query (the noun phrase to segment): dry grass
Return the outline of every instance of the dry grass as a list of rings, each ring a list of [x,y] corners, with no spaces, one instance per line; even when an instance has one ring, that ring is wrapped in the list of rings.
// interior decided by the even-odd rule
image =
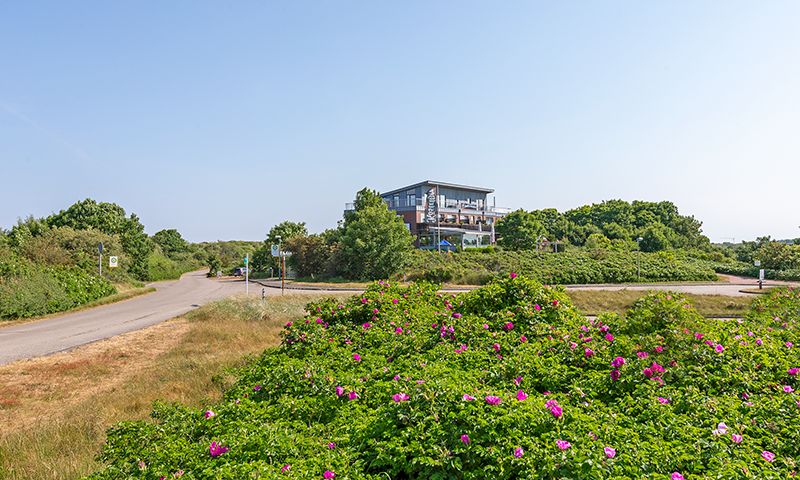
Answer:
[[[578,309],[586,315],[594,315],[604,312],[614,312],[622,314],[638,299],[647,294],[647,291],[633,290],[619,290],[615,291],[599,290],[570,290],[568,294]],[[699,313],[707,317],[738,317],[744,315],[754,298],[745,296],[703,295],[693,294],[686,294],[686,296]]]
[[[59,354],[0,367],[0,479],[75,479],[98,468],[95,458],[105,438],[106,429],[118,421],[147,418],[154,400],[172,401],[200,407],[217,399],[230,379],[225,370],[241,364],[250,356],[278,343],[283,323],[302,315],[304,304],[318,297],[305,294],[271,298],[265,303],[253,299],[233,298],[208,305],[177,319]]]

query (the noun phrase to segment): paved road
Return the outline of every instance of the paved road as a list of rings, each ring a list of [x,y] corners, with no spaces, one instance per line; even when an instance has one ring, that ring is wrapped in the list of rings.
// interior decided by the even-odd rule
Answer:
[[[665,283],[643,284],[602,284],[570,285],[564,286],[568,290],[605,290],[609,291],[630,290],[636,291],[667,290],[684,293],[707,295],[742,296],[752,296],[752,294],[740,292],[744,289],[758,288],[758,280],[727,275],[725,281],[702,283]],[[285,290],[295,292],[321,290],[316,286],[304,284],[297,287],[288,282]],[[267,290],[280,288],[280,282],[273,280],[255,280],[260,284],[266,286]],[[764,286],[797,285],[797,283],[768,280]],[[444,292],[456,292],[470,290],[477,287],[463,286],[465,287],[444,288]],[[343,288],[334,290],[349,292],[356,292],[362,290],[357,288]]]
[[[78,346],[143,328],[181,315],[203,304],[233,295],[246,293],[244,282],[238,279],[207,279],[203,271],[184,274],[180,280],[152,284],[158,291],[120,302],[51,318],[0,328],[0,365],[20,359],[40,356],[71,349]],[[251,285],[250,295],[261,295],[261,285]],[[267,289],[270,295],[281,294],[271,289]]]

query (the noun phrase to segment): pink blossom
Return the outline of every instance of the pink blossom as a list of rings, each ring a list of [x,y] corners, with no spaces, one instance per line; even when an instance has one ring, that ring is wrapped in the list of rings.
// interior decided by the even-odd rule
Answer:
[[[286,329],[287,328],[290,328],[293,324],[294,323],[290,321],[285,324]]]
[[[362,297],[361,299],[361,303],[364,304],[365,304],[369,301],[366,298]]]
[[[616,454],[616,450],[613,448],[608,446],[604,448],[604,452],[608,459],[609,458],[614,458]]]
[[[655,351],[658,353],[662,353],[663,349],[663,347],[659,345],[655,347]]]
[[[359,354],[355,353],[354,355],[353,353],[353,358],[356,362],[360,362],[361,360],[361,356]]]
[[[648,352],[644,351],[640,351],[636,353],[636,354],[638,358],[643,359],[647,358],[649,356]]]
[[[684,476],[677,472],[673,472],[671,476],[671,480],[685,480],[684,477]]]
[[[504,329],[509,331],[513,329],[514,328],[514,324],[511,322],[506,322],[504,326]]]
[[[513,272],[512,271],[509,275],[510,279],[514,279],[518,277],[517,273]]]
[[[794,390],[791,386],[787,385],[786,384],[783,388],[783,391],[787,393],[791,393],[795,391]]]
[[[527,399],[528,397],[528,395],[522,390],[518,390],[517,394],[516,395],[516,399],[519,401],[523,401]]]
[[[216,416],[215,412],[214,412],[211,410],[206,410],[204,413],[204,417],[207,419],[211,418]]]
[[[557,300],[553,300],[552,303],[553,306],[556,307],[559,305],[559,301],[556,299]]]
[[[773,462],[775,458],[775,454],[769,451],[764,450],[761,455],[767,462]]]
[[[717,427],[717,428],[712,431],[712,434],[717,435],[722,435],[726,434],[728,429],[727,425],[723,422],[720,422]]]
[[[290,464],[286,464],[281,467],[281,471],[282,473],[286,473],[290,471],[291,467],[291,465]]]
[[[360,397],[359,396],[355,391],[350,391],[348,394],[349,401],[350,400],[354,400]]]
[[[651,368],[647,367],[648,368],[644,368],[643,371],[642,371],[645,376],[645,377],[650,378],[653,376],[653,372]]]
[[[362,324],[362,328],[366,330],[372,327],[371,323],[367,322],[366,322]]]
[[[615,369],[610,372],[611,379],[614,381],[616,381],[621,377],[621,373],[620,370],[616,369]]]
[[[520,342],[523,343],[527,342],[528,339],[527,338],[525,335],[521,335],[520,338]]]
[[[401,334],[403,333],[403,329],[401,327],[397,327],[395,330],[395,334]]]
[[[469,445],[471,441],[469,436],[466,434],[462,434],[460,437],[461,442],[465,444],[465,445]]]
[[[329,442],[327,445],[329,449],[335,449],[336,447],[336,446],[335,442]]]
[[[513,453],[513,454],[515,458],[521,458],[524,454],[524,450],[520,447],[516,447]]]
[[[523,378],[521,376],[517,376],[514,380],[514,384],[517,386],[519,386],[521,383]]]
[[[484,324],[482,325],[483,329],[488,330],[490,328],[488,324]]]
[[[223,446],[222,444],[215,441],[212,441],[209,447],[209,452],[211,457],[217,457],[229,451],[228,447]]]
[[[605,340],[609,342],[613,342],[614,340],[614,336],[611,334],[609,333],[604,336]]]
[[[791,348],[793,347],[793,343],[789,341],[788,340],[785,344],[785,345],[787,348]]]
[[[324,475],[323,473],[323,478],[327,480],[335,478],[335,474],[334,472],[329,470],[325,470]]]
[[[462,400],[467,401],[472,401],[476,398],[468,394],[464,394],[462,397]]]
[[[557,440],[556,443],[559,449],[564,450],[571,448],[571,444],[567,441],[563,440]]]
[[[491,395],[489,395],[485,397],[485,399],[486,403],[492,405],[497,405],[501,403],[502,399],[499,397]]]
[[[394,394],[392,397],[393,401],[397,403],[404,401],[408,401],[411,397],[409,395],[403,392],[399,392],[401,393]]]
[[[397,304],[399,303],[399,299],[395,298],[393,298],[392,301],[393,304]]]
[[[340,397],[344,394],[344,388],[341,386],[337,386],[335,389],[336,395]]]
[[[717,353],[722,353],[725,349],[724,345],[718,344],[714,347]]]
[[[563,414],[562,407],[558,404],[556,400],[549,400],[545,403],[545,407],[549,409],[552,415],[556,418],[560,418]]]
[[[585,357],[590,357],[594,355],[594,351],[592,349],[588,348],[586,348],[584,352]]]
[[[740,435],[736,434],[732,434],[731,437],[732,441],[737,444],[741,443],[743,439],[744,438]]]
[[[666,398],[660,397],[661,396],[657,397],[659,403],[664,404],[669,404],[670,402],[670,400]]]
[[[573,349],[577,348],[578,344],[574,342],[570,342],[570,349],[575,350]]]
[[[538,304],[534,304],[534,310],[539,311],[541,310],[541,306]]]
[[[462,317],[462,314],[457,312],[454,312],[452,315],[453,318],[458,319]]]
[[[755,342],[758,346],[761,346],[763,342],[762,341],[760,338],[757,338]]]
[[[625,364],[625,360],[623,357],[619,356],[612,360],[611,365],[613,367],[618,368],[624,365]]]
[[[787,372],[788,374],[792,376],[796,376],[800,370],[800,369],[795,367],[796,368],[790,368]]]

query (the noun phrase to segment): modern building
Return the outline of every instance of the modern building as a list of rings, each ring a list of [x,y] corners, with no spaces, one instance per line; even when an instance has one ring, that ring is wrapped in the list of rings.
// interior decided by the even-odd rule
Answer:
[[[509,213],[511,209],[496,207],[494,196],[489,196],[495,191],[491,188],[477,187],[428,180],[380,194],[389,207],[402,217],[410,231],[416,238],[416,245],[422,249],[453,250],[457,248],[471,248],[487,246],[495,243],[494,227],[497,220]]]

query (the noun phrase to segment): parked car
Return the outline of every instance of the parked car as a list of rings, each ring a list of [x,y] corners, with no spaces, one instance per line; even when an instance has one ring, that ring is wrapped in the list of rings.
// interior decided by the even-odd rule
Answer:
[[[236,267],[233,272],[233,276],[244,276],[247,272],[247,267]]]

